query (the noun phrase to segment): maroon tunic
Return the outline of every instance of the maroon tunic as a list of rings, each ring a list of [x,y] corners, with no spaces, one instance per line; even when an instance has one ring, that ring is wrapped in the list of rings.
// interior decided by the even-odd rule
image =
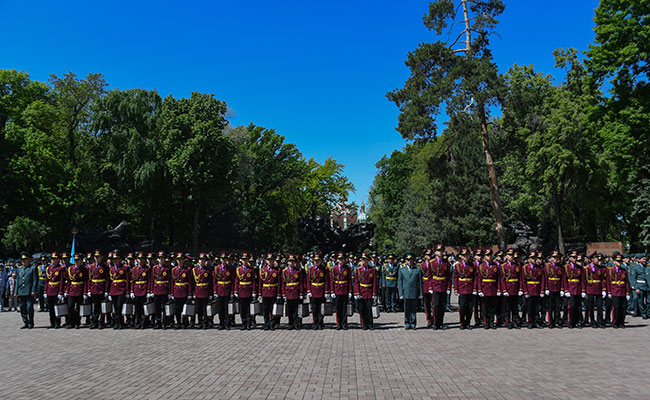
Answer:
[[[318,266],[314,265],[309,268],[307,275],[308,282],[307,287],[307,293],[310,293],[313,298],[324,298],[326,294],[331,294],[331,285],[330,272],[325,265]]]
[[[109,266],[109,275],[110,279],[109,284],[109,295],[123,295],[127,294],[130,290],[130,278],[129,269],[128,265],[124,264],[116,265],[114,264]]]
[[[298,298],[306,293],[306,283],[305,272],[302,268],[296,267],[287,267],[283,270],[282,277],[282,283],[283,291],[282,289],[283,296],[290,300],[300,299]]]
[[[88,290],[87,269],[82,266],[78,267],[74,264],[66,269],[66,284],[65,291],[68,295],[73,297],[78,296],[82,296],[87,293]]]
[[[524,295],[535,296],[539,296],[543,293],[545,289],[544,274],[543,267],[535,265],[529,263],[522,267],[522,278],[523,291]]]
[[[235,293],[241,298],[249,298],[257,295],[256,294],[257,287],[256,286],[257,278],[255,275],[255,269],[250,266],[245,266],[243,265],[236,268],[235,279]]]
[[[347,295],[352,292],[351,271],[350,267],[346,265],[337,264],[331,268],[331,282],[334,294],[338,296],[343,295]]]
[[[152,278],[150,281],[150,287],[149,292],[155,295],[169,295],[172,289],[170,275],[170,268],[164,265],[158,264],[152,268]]]
[[[205,299],[212,295],[213,292],[212,287],[212,271],[206,267],[199,265],[192,268],[192,273],[194,281],[194,289],[196,298]]]
[[[454,275],[454,289],[456,293],[462,294],[466,295],[471,294],[476,291],[475,284],[475,278],[477,273],[476,269],[474,265],[470,263],[466,263],[465,261],[460,261],[455,264]]]
[[[185,298],[193,294],[193,280],[190,269],[181,267],[182,266],[176,266],[170,271],[172,283],[172,295],[176,298]]]
[[[609,268],[607,280],[608,288],[608,293],[613,296],[622,297],[628,296],[630,293],[630,288],[628,278],[628,273],[625,269],[618,267],[614,266],[614,267]]]
[[[430,267],[431,275],[430,282],[430,286],[433,291],[442,293],[447,291],[451,289],[452,285],[451,276],[451,267],[448,261],[435,257],[431,262]]]
[[[361,295],[362,299],[370,299],[376,296],[377,288],[377,281],[376,277],[377,273],[376,268],[367,266],[366,267],[360,266],[355,270],[354,289],[354,295],[356,296]]]
[[[282,296],[282,292],[281,277],[282,274],[280,269],[272,267],[268,265],[263,265],[259,272],[259,284],[258,293],[260,293],[262,297],[278,297]]]
[[[501,272],[501,276],[500,283],[501,281],[500,289],[502,293],[508,293],[509,296],[517,296],[519,291],[521,291],[520,281],[521,273],[521,269],[519,265],[515,263],[509,262],[505,262],[500,265]]]
[[[563,268],[559,264],[553,263],[548,263],[545,268],[545,280],[546,290],[549,290],[551,292],[560,292],[562,288],[563,272]]]
[[[480,264],[478,269],[477,280],[477,288],[479,293],[482,293],[486,296],[496,296],[499,291],[500,271],[497,265],[492,264],[488,262],[484,262]]]
[[[149,289],[150,285],[149,282],[151,278],[150,267],[141,265],[136,265],[131,271],[131,292],[136,296],[145,296],[149,293]]]
[[[428,293],[431,289],[432,291],[431,278],[432,274],[431,269],[431,261],[425,261],[420,264],[421,271],[422,269],[423,289],[423,293]]]
[[[108,268],[105,264],[101,263],[94,263],[89,266],[88,270],[89,274],[88,278],[89,280],[89,290],[92,295],[102,295],[108,291],[109,281],[109,273]]]
[[[65,267],[61,264],[55,265],[49,265],[46,270],[45,293],[49,296],[54,296],[63,295],[65,288]]]
[[[235,269],[230,266],[225,264],[219,264],[214,268],[214,272],[213,291],[215,295],[222,296],[229,296],[233,293],[234,283],[235,282],[233,269]]]
[[[564,267],[563,282],[562,287],[563,291],[568,292],[572,295],[580,295],[585,291],[582,284],[583,268],[573,263],[569,263]]]
[[[602,291],[606,291],[606,269],[596,266],[591,263],[584,267],[584,273],[582,279],[582,283],[586,294],[591,295],[601,295]]]

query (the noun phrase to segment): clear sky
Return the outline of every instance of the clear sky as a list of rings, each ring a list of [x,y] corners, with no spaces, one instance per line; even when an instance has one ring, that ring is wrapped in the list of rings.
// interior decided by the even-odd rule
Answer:
[[[156,89],[162,95],[187,96],[193,91],[211,93],[234,109],[233,125],[254,124],[274,129],[296,145],[305,156],[321,162],[329,156],[346,165],[345,172],[358,189],[350,198],[359,204],[366,199],[376,171],[375,164],[380,158],[405,144],[396,130],[398,109],[385,98],[386,92],[402,86],[409,74],[404,62],[408,53],[420,43],[437,40],[421,23],[429,2],[412,0],[392,1],[339,0],[321,1],[140,1],[0,0],[0,67],[27,71],[34,80],[46,80],[49,74],[71,71],[84,77],[89,72],[103,73],[111,88],[133,88]],[[500,17],[499,38],[493,38],[493,52],[500,69],[505,71],[514,64],[534,64],[537,70],[561,77],[561,71],[554,70],[553,50],[562,46],[586,50],[593,39],[593,16],[597,0],[556,1],[506,0],[506,12]]]

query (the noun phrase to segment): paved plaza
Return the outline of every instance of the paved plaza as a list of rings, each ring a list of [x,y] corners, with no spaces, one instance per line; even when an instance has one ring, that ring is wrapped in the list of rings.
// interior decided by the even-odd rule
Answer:
[[[351,318],[352,323],[349,331],[324,330],[228,331],[88,330],[47,329],[47,314],[36,312],[36,329],[20,331],[22,324],[19,313],[0,313],[0,339],[3,345],[0,373],[0,398],[5,399],[316,399],[594,399],[646,399],[650,397],[650,328],[647,320],[628,317],[626,330],[604,329],[485,330],[459,331],[457,312],[446,313],[447,331],[435,331],[423,328],[426,323],[422,313],[418,314],[419,330],[404,331],[402,313],[382,314],[374,331],[358,330],[358,314]],[[333,318],[327,317],[326,322],[333,325]]]

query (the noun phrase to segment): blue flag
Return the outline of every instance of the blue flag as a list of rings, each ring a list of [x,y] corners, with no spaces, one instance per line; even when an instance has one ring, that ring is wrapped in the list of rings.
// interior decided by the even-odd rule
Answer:
[[[73,236],[72,248],[71,250],[70,261],[69,259],[71,265],[72,264],[74,263],[75,245],[75,236]]]

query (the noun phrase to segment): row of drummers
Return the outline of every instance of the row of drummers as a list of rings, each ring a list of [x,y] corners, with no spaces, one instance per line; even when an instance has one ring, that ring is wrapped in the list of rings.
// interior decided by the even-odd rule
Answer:
[[[377,304],[377,269],[368,265],[369,255],[362,253],[360,267],[354,270],[345,264],[343,252],[336,258],[342,262],[332,267],[324,266],[321,253],[315,253],[310,264],[302,267],[298,255],[285,256],[269,253],[260,267],[255,266],[252,254],[244,252],[236,262],[228,252],[220,253],[216,264],[207,253],[200,253],[196,264],[190,254],[167,254],[161,251],[154,257],[141,252],[127,254],[124,261],[118,251],[109,252],[106,263],[100,250],[93,252],[94,263],[84,264],[82,255],[74,255],[74,264],[66,265],[67,254],[52,253],[52,262],[46,270],[46,298],[57,300],[50,308],[50,323],[53,328],[61,327],[60,317],[66,316],[68,328],[80,328],[82,317],[91,317],[90,327],[101,329],[111,324],[115,330],[125,327],[144,328],[150,326],[163,329],[173,326],[178,329],[197,326],[204,329],[214,326],[214,317],[219,315],[219,329],[230,329],[234,324],[234,314],[241,315],[242,329],[252,329],[256,324],[255,315],[264,315],[264,329],[272,330],[278,328],[281,316],[288,316],[289,329],[299,329],[302,325],[301,318],[311,313],[313,317],[312,329],[323,329],[323,315],[332,315],[336,307],[338,327],[347,330],[347,317],[353,310],[346,300],[355,297],[363,329],[373,329],[373,318],[380,316]],[[345,302],[333,300],[337,297],[345,298]]]

